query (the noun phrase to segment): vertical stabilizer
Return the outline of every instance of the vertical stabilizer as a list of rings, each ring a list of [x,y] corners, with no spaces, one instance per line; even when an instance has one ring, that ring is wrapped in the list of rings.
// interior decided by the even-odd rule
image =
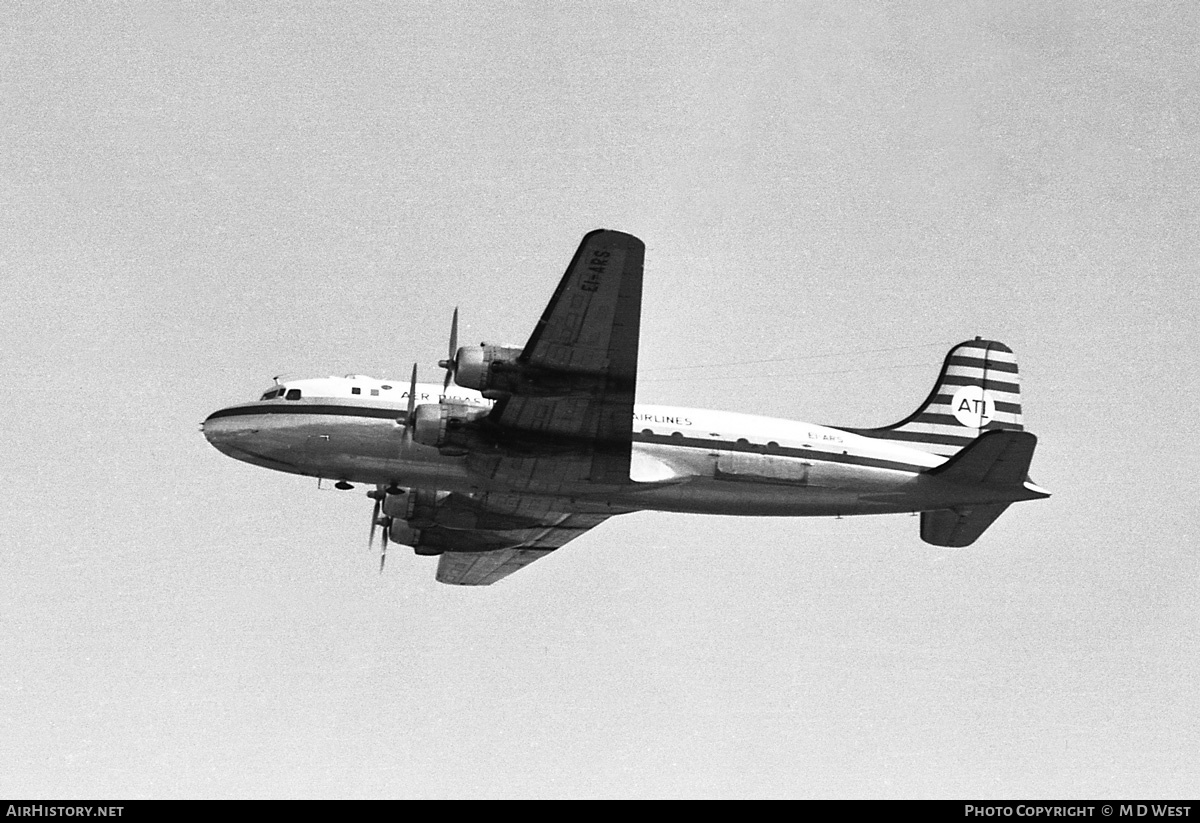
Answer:
[[[890,426],[870,429],[841,428],[856,434],[888,441],[945,456],[954,455],[986,431],[997,429],[1023,430],[1018,368],[1013,351],[1002,343],[978,338],[955,345],[947,354],[934,389],[917,411],[903,420]]]

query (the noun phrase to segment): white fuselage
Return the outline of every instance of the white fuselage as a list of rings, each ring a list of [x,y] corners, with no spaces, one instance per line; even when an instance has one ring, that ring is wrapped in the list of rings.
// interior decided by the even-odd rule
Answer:
[[[843,515],[916,511],[984,500],[979,490],[947,484],[921,472],[945,462],[945,457],[824,426],[741,413],[637,404],[632,425],[631,485],[599,495],[583,487],[570,492],[570,499],[623,510],[647,509],[740,515]],[[217,449],[240,460],[280,471],[353,483],[428,488],[467,493],[513,491],[471,471],[467,457],[442,455],[436,448],[419,445],[404,437],[409,387],[403,383],[355,376],[286,382],[257,401],[216,411],[203,424],[204,434]],[[454,386],[444,393],[440,384],[417,384],[416,405],[445,399],[486,408],[492,403],[473,391]]]

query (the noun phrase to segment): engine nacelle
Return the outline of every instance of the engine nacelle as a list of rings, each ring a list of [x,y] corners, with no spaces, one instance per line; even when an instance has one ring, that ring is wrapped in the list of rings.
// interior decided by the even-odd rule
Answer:
[[[422,530],[414,527],[410,524],[400,520],[394,520],[389,527],[389,539],[394,543],[412,548],[416,555],[429,556],[435,556],[443,553],[443,549],[439,547],[429,547],[422,544]]]
[[[450,492],[433,489],[401,487],[399,493],[387,493],[381,508],[384,515],[390,518],[407,521],[416,528],[423,528],[433,525],[439,504]]]
[[[493,397],[510,391],[517,376],[516,362],[523,349],[484,344],[480,346],[460,347],[455,356],[454,382],[463,387],[478,390],[486,397]]]
[[[437,555],[442,553],[442,548],[422,545],[422,536],[426,529],[439,524],[438,517],[439,504],[451,493],[435,489],[405,488],[398,494],[387,494],[382,505],[382,513],[390,519],[388,537],[394,543],[411,547],[417,555]]]
[[[412,547],[416,547],[420,541],[421,532],[402,520],[393,520],[389,527],[388,535],[391,542],[404,546]]]
[[[459,403],[443,402],[435,404],[423,404],[416,407],[411,424],[413,441],[419,444],[438,448],[442,454],[464,454],[475,448],[483,448],[485,441],[477,422],[489,414],[489,409]]]

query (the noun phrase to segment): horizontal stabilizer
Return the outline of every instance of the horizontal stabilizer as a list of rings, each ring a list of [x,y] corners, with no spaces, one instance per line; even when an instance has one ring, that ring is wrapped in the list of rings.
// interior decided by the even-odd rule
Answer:
[[[1036,436],[1029,432],[997,429],[986,432],[944,464],[928,471],[929,475],[959,483],[1010,486],[1021,486],[1026,479],[1037,440]]]
[[[934,511],[926,511],[921,514],[921,536],[922,540],[933,545],[956,548],[969,546],[1000,516],[1010,504],[1006,503],[998,503],[958,507]]]
[[[943,464],[928,471],[928,475],[960,485],[989,487],[994,489],[1021,490],[1018,499],[1046,496],[1044,492],[1029,487],[1026,482],[1037,439],[1035,435],[1024,431],[998,429],[987,431]],[[921,539],[930,544],[955,548],[969,546],[1005,511],[1011,501],[962,505],[945,509],[923,512],[921,516]]]

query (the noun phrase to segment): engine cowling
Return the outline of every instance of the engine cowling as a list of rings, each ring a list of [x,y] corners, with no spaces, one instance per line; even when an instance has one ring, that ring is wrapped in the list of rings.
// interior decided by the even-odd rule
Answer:
[[[439,547],[432,547],[422,544],[423,530],[401,520],[394,520],[389,528],[389,535],[391,542],[412,548],[416,555],[427,556],[435,556],[443,553],[443,549]]]
[[[480,391],[484,396],[493,398],[511,390],[516,376],[516,362],[523,349],[485,344],[480,346],[462,347],[458,349],[455,358],[454,380],[459,386]]]
[[[485,440],[478,424],[489,413],[489,409],[457,403],[444,402],[435,404],[424,404],[417,406],[413,413],[412,430],[413,441],[419,444],[438,448],[442,454],[462,454],[485,445]]]
[[[420,541],[421,532],[404,521],[400,520],[394,520],[389,527],[389,539],[393,542],[403,546],[416,547]]]

